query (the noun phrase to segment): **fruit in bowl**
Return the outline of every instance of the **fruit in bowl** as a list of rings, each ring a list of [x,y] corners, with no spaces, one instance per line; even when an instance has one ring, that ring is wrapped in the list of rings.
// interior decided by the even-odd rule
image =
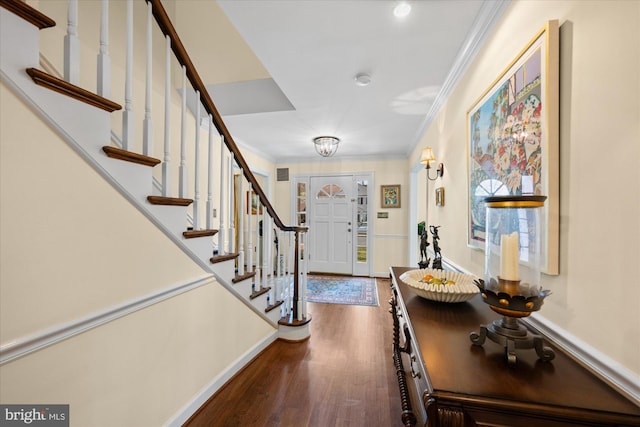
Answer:
[[[437,278],[432,275],[428,274],[421,278],[420,282],[431,284],[442,285],[455,285],[456,282],[454,280],[443,278]]]

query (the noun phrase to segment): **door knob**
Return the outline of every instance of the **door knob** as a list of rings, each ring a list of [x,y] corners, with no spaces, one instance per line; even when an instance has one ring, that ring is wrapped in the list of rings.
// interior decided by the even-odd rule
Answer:
[[[352,231],[350,227],[349,229],[346,230],[349,232],[351,232]]]

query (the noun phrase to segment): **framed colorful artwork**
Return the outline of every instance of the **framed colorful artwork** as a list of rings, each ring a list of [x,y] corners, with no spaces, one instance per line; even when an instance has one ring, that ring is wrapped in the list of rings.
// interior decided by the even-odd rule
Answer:
[[[544,258],[542,269],[546,274],[558,274],[559,204],[558,196],[559,190],[558,140],[559,136],[559,50],[558,21],[548,21],[467,112],[468,186],[468,245],[475,248],[485,248],[485,213],[484,198],[496,195],[546,195],[545,216],[546,228],[542,237]]]
[[[381,208],[401,208],[401,195],[400,191],[401,187],[400,185],[382,185],[381,188]]]

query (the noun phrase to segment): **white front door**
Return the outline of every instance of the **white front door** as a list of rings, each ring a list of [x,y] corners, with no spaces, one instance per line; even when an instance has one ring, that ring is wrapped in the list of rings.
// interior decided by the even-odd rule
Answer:
[[[308,267],[311,272],[337,273],[351,275],[353,271],[352,257],[353,253],[353,214],[352,210],[353,200],[353,176],[335,176],[315,177],[311,176],[310,181],[310,190],[308,197],[310,212],[309,244],[310,244]]]

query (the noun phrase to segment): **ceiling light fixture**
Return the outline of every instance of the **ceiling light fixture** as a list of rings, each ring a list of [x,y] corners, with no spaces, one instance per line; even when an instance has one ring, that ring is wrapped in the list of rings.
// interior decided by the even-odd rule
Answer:
[[[316,152],[324,157],[330,157],[334,155],[337,150],[340,141],[337,137],[329,136],[320,136],[313,139],[313,144],[314,142]]]
[[[393,11],[394,15],[398,18],[403,18],[407,16],[410,12],[411,10],[411,6],[408,2],[402,1],[395,6]]]
[[[370,84],[371,82],[371,77],[369,74],[365,73],[360,73],[355,76],[355,79],[356,85],[361,86],[366,86]]]

